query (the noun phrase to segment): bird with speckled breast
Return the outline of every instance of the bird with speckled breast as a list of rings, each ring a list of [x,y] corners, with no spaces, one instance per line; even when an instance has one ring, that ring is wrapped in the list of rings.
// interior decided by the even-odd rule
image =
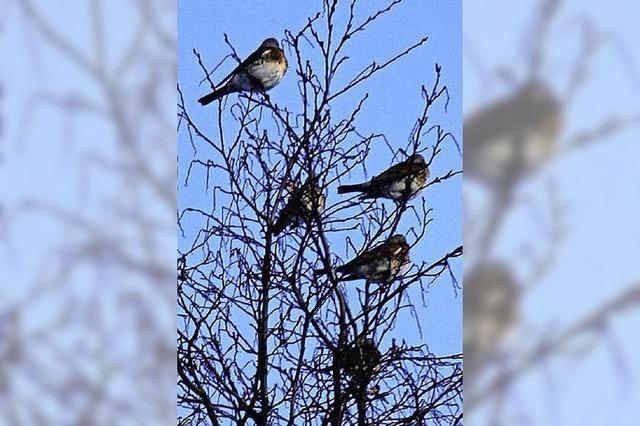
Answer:
[[[287,72],[288,64],[283,50],[280,48],[278,40],[274,38],[267,38],[260,46],[260,47],[234,69],[228,76],[224,78],[218,86],[223,85],[219,88],[201,98],[197,101],[204,106],[231,93],[252,91],[265,92],[276,86],[282,79]]]
[[[409,252],[410,248],[404,236],[400,234],[396,234],[380,244],[364,252],[345,264],[335,268],[336,272],[342,274],[337,279],[341,281],[348,281],[364,279],[374,283],[389,283],[403,272],[410,262]],[[313,272],[316,276],[326,272],[326,269],[319,269]]]
[[[360,192],[362,198],[387,198],[395,201],[399,201],[410,198],[417,194],[426,185],[429,175],[428,167],[422,155],[418,154],[413,154],[403,161],[392,166],[367,182],[351,185],[343,185],[338,187],[338,194],[354,192]]]
[[[325,196],[319,186],[317,177],[311,177],[301,186],[291,183],[287,185],[287,189],[290,193],[290,197],[285,206],[280,212],[279,216],[273,227],[273,235],[277,237],[286,227],[297,227],[311,220],[315,213],[320,213],[324,209],[325,201]]]

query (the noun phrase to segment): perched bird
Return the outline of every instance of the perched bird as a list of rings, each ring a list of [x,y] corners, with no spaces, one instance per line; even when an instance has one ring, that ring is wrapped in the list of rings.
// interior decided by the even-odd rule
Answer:
[[[223,79],[219,85],[223,86],[204,96],[198,100],[202,105],[206,105],[219,98],[234,92],[249,91],[256,91],[265,92],[276,86],[284,76],[288,68],[288,64],[285,55],[278,42],[275,38],[268,38],[263,42],[259,48],[233,70],[228,76]]]
[[[465,143],[464,156],[464,174],[494,188],[507,187],[542,164],[551,157],[557,148],[562,124],[562,105],[547,85],[537,79],[524,84],[512,94],[485,107],[465,118],[463,127]]]
[[[320,212],[324,209],[325,201],[325,197],[317,183],[317,178],[309,178],[303,185],[298,188],[292,184],[287,187],[291,195],[287,203],[280,213],[278,218],[273,227],[273,234],[276,236],[282,232],[287,226],[292,226],[296,227],[310,220],[313,216],[313,212]]]
[[[351,386],[351,390],[357,394],[362,392],[378,399],[384,399],[384,396],[380,395],[380,387],[378,384],[368,387],[374,376],[380,372],[382,368],[382,355],[372,339],[360,336],[348,346],[337,351],[334,357],[334,361],[352,378]]]
[[[388,198],[397,201],[410,198],[416,194],[426,185],[429,174],[427,165],[422,155],[417,154],[413,154],[404,161],[394,165],[380,174],[376,176],[367,182],[353,185],[343,185],[338,187],[338,194],[354,192],[361,192],[363,198]]]
[[[381,370],[380,364],[382,356],[372,339],[361,336],[350,343],[335,350],[333,356],[333,366],[321,369],[321,372],[329,372],[337,366],[353,377],[358,378],[369,378]]]
[[[380,362],[382,357],[381,353],[375,345],[372,339],[360,335],[356,340],[346,347],[336,352],[334,361],[350,375],[356,378],[369,380],[375,374],[381,370]]]
[[[518,316],[519,287],[508,267],[502,263],[495,261],[489,261],[473,268],[464,278],[464,351],[466,371],[470,371],[469,379],[474,380],[473,375],[480,372],[485,365],[503,348],[511,333],[515,328]]]
[[[338,266],[335,270],[342,275],[338,279],[342,281],[348,281],[361,279],[365,279],[375,283],[387,283],[393,281],[403,270],[405,266],[409,264],[410,260],[409,253],[410,248],[403,235],[397,234],[382,243],[366,251],[344,265]],[[327,271],[323,269],[314,271],[315,276]]]

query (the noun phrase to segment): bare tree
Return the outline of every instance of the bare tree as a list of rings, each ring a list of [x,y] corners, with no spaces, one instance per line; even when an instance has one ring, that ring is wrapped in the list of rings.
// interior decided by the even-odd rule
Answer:
[[[459,286],[449,262],[462,255],[462,245],[444,250],[438,258],[428,261],[419,249],[434,218],[425,197],[403,198],[396,202],[345,196],[336,200],[331,194],[339,183],[347,183],[356,169],[365,168],[372,156],[387,155],[389,165],[420,152],[431,169],[445,150],[460,151],[455,136],[430,118],[434,108],[446,109],[449,100],[444,71],[436,64],[431,83],[415,90],[423,94],[424,104],[404,146],[392,146],[384,134],[361,134],[355,121],[366,112],[368,94],[356,98],[354,91],[428,42],[426,36],[388,58],[371,58],[371,64],[352,76],[345,71],[345,49],[357,46],[359,36],[402,2],[397,0],[368,16],[357,16],[355,2],[328,1],[300,30],[285,32],[284,45],[290,62],[289,78],[296,78],[300,105],[294,109],[281,108],[262,92],[236,95],[209,107],[215,115],[215,129],[209,133],[189,113],[191,103],[178,87],[179,139],[194,149],[181,191],[204,191],[211,199],[210,210],[181,204],[177,218],[184,242],[178,258],[178,424],[249,425],[388,425],[461,424],[462,415],[462,354],[432,354],[426,342],[415,346],[402,340],[395,329],[399,321],[413,320],[418,331],[430,284],[442,281]],[[343,282],[334,266],[366,251],[395,234],[404,234],[411,247],[411,266],[395,279]],[[281,214],[292,211],[290,187],[303,188],[311,184],[317,189],[306,194],[312,206],[281,234],[276,224]],[[454,166],[442,175],[430,177],[423,193],[450,182],[462,172]],[[214,86],[207,60],[194,51],[194,59],[202,68],[203,79]],[[185,224],[197,224],[195,233],[185,231]],[[338,100],[351,107],[335,109]],[[239,57],[228,42],[231,57]]]

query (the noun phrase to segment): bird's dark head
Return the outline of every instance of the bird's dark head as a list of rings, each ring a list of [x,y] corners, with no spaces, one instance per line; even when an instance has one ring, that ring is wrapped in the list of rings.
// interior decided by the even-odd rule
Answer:
[[[266,38],[268,39],[264,40],[261,46],[262,47],[275,48],[280,48],[278,40],[274,38]]]
[[[405,245],[407,244],[406,239],[403,235],[399,234],[397,234],[393,236],[388,240],[389,243],[401,245]]]
[[[411,163],[416,164],[425,164],[425,160],[423,156],[420,154],[414,154],[410,156],[409,155],[408,161],[409,159]]]
[[[374,341],[370,338],[367,338],[363,336],[359,336],[356,342],[356,345],[362,348],[367,347],[375,347]]]

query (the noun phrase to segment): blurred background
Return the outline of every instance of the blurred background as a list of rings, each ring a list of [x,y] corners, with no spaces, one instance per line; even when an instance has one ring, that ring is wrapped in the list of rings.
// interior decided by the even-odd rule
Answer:
[[[0,200],[0,425],[171,424],[175,421],[175,112],[176,0],[84,1],[4,0],[0,2],[0,43],[4,60],[0,72],[0,178],[4,185]],[[631,1],[466,0],[464,4],[465,262],[465,327],[466,421],[468,425],[635,424],[639,379],[637,331],[640,324],[640,265],[637,261],[638,216],[640,81],[637,61],[638,5]]]
[[[74,0],[58,2],[39,0],[1,0],[0,4],[1,92],[0,180],[3,184],[0,205],[0,425],[150,425],[175,423],[175,155],[175,1],[159,0]]]
[[[640,235],[638,205],[640,98],[637,45],[640,34],[634,18],[639,10],[633,2],[616,0],[610,2],[543,0],[513,2],[501,0],[464,1],[464,237],[465,241],[464,294],[465,421],[469,425],[636,425],[640,380],[640,347],[636,339],[640,316],[640,265],[637,261],[637,246]]]

